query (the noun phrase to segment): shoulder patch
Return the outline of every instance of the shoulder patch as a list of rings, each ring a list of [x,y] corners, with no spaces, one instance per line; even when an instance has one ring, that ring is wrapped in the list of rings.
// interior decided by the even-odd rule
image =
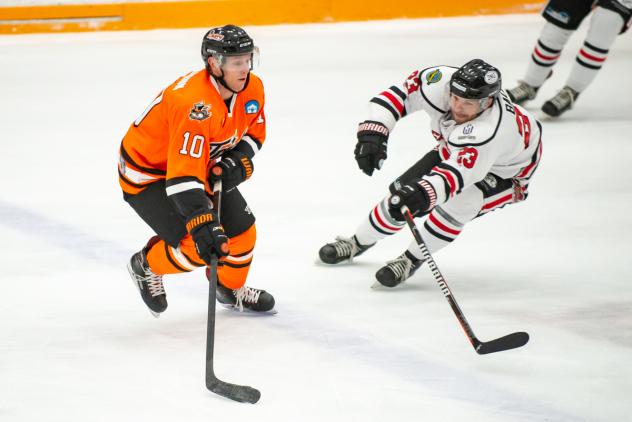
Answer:
[[[245,110],[246,114],[254,114],[258,113],[259,109],[259,105],[258,101],[254,100],[251,100],[245,103]]]
[[[210,110],[211,106],[210,104],[206,105],[203,100],[199,102],[194,104],[189,114],[189,120],[195,120],[202,121],[210,117],[212,114]]]
[[[442,79],[442,72],[438,69],[435,70],[426,74],[426,81],[428,85],[438,82]]]

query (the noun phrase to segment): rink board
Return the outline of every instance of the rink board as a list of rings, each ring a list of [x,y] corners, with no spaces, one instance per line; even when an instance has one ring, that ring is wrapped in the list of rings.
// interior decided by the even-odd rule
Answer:
[[[45,32],[76,32],[106,30],[142,30],[162,28],[179,28],[202,27],[224,24],[228,22],[240,25],[265,25],[285,23],[308,23],[354,21],[406,18],[439,17],[520,13],[533,13],[540,9],[542,2],[523,0],[481,0],[474,2],[464,2],[457,0],[438,2],[426,0],[414,3],[400,0],[390,2],[386,8],[381,0],[366,0],[361,2],[357,0],[321,0],[289,2],[282,0],[206,0],[197,1],[107,3],[99,4],[75,4],[36,5],[9,7],[0,7],[0,34],[38,33]]]

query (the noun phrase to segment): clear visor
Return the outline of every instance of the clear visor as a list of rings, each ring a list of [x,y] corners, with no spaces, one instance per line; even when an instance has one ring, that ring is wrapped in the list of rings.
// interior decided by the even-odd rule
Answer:
[[[230,56],[222,56],[218,57],[218,61],[222,69],[229,71],[252,70],[259,65],[259,48],[255,46],[252,53]]]
[[[452,93],[450,97],[451,101],[451,108],[460,108],[470,112],[478,112],[484,110],[487,103],[489,97],[481,99],[472,99],[464,98]]]

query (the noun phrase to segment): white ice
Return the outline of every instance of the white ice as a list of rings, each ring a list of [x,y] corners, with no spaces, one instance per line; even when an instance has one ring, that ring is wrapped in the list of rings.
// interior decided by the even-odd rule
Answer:
[[[118,145],[128,126],[162,88],[189,70],[201,67],[198,44],[205,29],[0,37],[0,269],[0,421],[393,421],[397,420],[486,421],[630,421],[632,381],[632,269],[632,179],[629,171],[632,154],[632,39],[628,33],[618,38],[601,73],[566,116],[544,123],[544,157],[525,203],[504,208],[471,223],[457,241],[434,257],[476,333],[483,341],[524,329],[532,340],[521,349],[479,357],[471,347],[427,268],[422,268],[406,286],[389,291],[370,289],[374,273],[385,261],[398,256],[412,238],[405,230],[346,266],[328,267],[315,263],[319,247],[339,234],[350,235],[392,180],[434,145],[424,114],[411,115],[400,123],[390,140],[389,157],[382,171],[370,179],[359,171],[353,158],[356,124],[363,119],[369,98],[415,69],[438,64],[458,65],[481,56],[501,68],[507,88],[522,76],[543,21],[535,15],[248,28],[263,51],[259,72],[267,89],[268,140],[255,162],[255,174],[241,189],[257,216],[259,238],[249,284],[274,293],[279,314],[267,317],[217,310],[216,373],[225,380],[255,386],[263,392],[257,405],[238,404],[209,393],[203,385],[207,288],[203,272],[165,278],[170,307],[159,320],[151,317],[125,271],[126,260],[150,237],[150,231],[122,199],[116,172]],[[529,109],[537,113],[540,105],[563,85],[587,28],[585,23],[569,43],[553,75]]]

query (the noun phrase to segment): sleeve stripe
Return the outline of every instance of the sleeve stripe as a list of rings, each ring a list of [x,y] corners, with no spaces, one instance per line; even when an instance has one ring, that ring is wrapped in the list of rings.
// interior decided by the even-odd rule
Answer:
[[[435,167],[433,170],[434,173],[439,175],[440,176],[447,182],[447,186],[450,188],[446,190],[446,197],[448,197],[453,196],[453,195],[456,191],[456,183],[454,179],[451,174]]]
[[[390,92],[389,91],[385,91],[380,94],[380,96],[386,97],[389,101],[397,110],[400,116],[402,115],[404,111],[404,107],[403,103],[399,101],[398,97],[397,97]]]
[[[461,190],[464,184],[464,182],[461,174],[460,171],[449,165],[444,162],[442,162],[437,165],[437,167],[442,168],[449,171],[455,175],[458,181],[459,188],[457,194]]]
[[[241,139],[244,141],[251,147],[253,151],[253,155],[254,155],[260,151],[261,145],[257,143],[254,139],[247,135],[246,135]]]
[[[204,190],[204,184],[196,181],[190,181],[186,182],[180,183],[170,186],[166,187],[167,196],[169,196],[186,191],[195,189],[199,189]]]
[[[145,173],[160,176],[166,175],[166,171],[161,170],[153,168],[150,168],[138,165],[131,157],[128,153],[123,146],[123,143],[121,143],[120,150],[120,154],[125,161]]]
[[[399,120],[400,116],[394,108],[387,102],[379,98],[375,97],[369,101],[376,104],[377,104],[383,107],[389,111],[393,116],[396,121]]]
[[[403,102],[405,102],[407,98],[407,95],[400,89],[396,86],[391,86],[390,89],[392,91],[396,94],[401,98]]]

